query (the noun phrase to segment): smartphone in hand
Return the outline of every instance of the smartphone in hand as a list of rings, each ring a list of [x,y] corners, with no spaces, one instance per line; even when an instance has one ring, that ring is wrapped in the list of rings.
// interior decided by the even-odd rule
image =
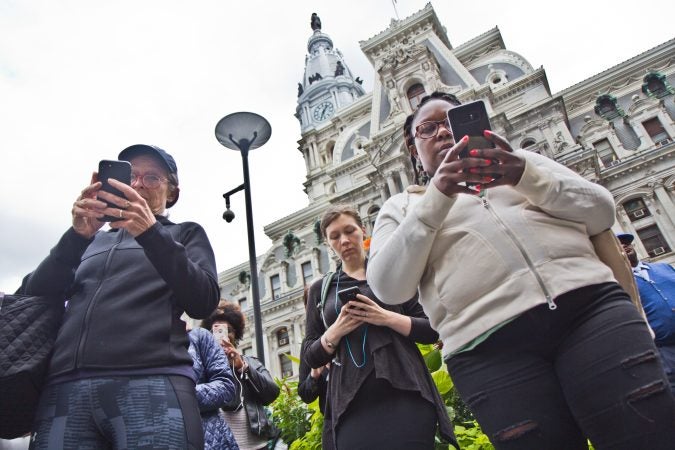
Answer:
[[[469,141],[467,145],[460,154],[461,158],[467,157],[469,150],[477,148],[494,148],[495,146],[492,142],[486,139],[483,134],[483,130],[491,130],[491,126],[485,105],[481,99],[473,102],[457,106],[448,111],[448,119],[454,138],[456,142],[465,136],[469,136]]]
[[[337,292],[338,297],[340,301],[343,306],[347,304],[350,300],[360,301],[356,297],[356,295],[361,293],[360,289],[355,286]]]
[[[102,186],[101,190],[111,193],[120,197],[125,198],[123,193],[109,184],[107,179],[112,178],[128,185],[131,185],[131,165],[128,161],[110,160],[103,160],[99,162],[98,173],[98,180],[102,182]],[[97,220],[108,222],[120,220],[120,217],[109,216],[105,216]],[[108,207],[119,208],[119,206],[107,201],[103,200],[107,203]]]
[[[228,329],[225,327],[219,327],[215,323],[212,328],[212,332],[214,337],[219,344],[220,344],[221,340],[223,340],[227,342],[229,342]]]

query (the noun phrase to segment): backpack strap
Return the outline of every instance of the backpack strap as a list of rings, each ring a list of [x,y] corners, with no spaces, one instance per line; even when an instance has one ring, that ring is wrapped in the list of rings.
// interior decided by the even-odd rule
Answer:
[[[331,282],[335,275],[335,272],[327,272],[324,276],[322,282],[321,291],[321,295],[320,300],[317,306],[319,309],[322,320],[326,329],[328,328],[328,326],[325,318],[324,309],[326,300],[330,286]]]

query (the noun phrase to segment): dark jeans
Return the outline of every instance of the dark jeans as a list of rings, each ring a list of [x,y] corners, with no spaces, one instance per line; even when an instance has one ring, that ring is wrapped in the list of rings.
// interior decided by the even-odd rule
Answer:
[[[586,438],[590,439],[596,449],[672,449],[675,442],[675,402],[655,347],[645,324],[627,295],[614,282],[577,289],[556,299],[558,309],[551,311],[546,304],[534,308],[500,329],[473,350],[450,357],[445,363],[456,387],[496,449],[558,449],[563,450],[586,449]]]
[[[30,449],[68,450],[75,449],[203,449],[203,433],[193,380],[180,376],[148,376],[144,377],[104,377],[79,380],[47,386],[42,392],[31,443]]]
[[[665,344],[661,345],[657,344],[657,348],[660,354],[662,363],[669,381],[670,385],[671,392],[675,395],[675,344]]]

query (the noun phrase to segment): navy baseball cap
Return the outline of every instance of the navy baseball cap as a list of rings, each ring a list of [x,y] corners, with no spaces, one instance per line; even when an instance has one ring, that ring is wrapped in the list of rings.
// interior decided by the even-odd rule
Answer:
[[[177,166],[173,157],[163,149],[153,145],[140,144],[136,144],[126,148],[119,153],[118,158],[119,160],[128,161],[139,155],[147,155],[155,157],[164,164],[169,174],[173,174],[176,178],[176,183],[178,183]],[[177,202],[179,191],[178,186],[175,186],[175,196],[172,201],[167,201],[166,207],[169,208]]]
[[[620,233],[615,236],[619,239],[621,243],[631,244],[632,243],[634,239],[634,235],[627,233]]]

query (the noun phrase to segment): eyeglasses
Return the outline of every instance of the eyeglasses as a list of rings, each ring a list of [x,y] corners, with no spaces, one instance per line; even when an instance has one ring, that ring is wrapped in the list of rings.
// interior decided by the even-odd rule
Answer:
[[[442,124],[452,135],[449,122],[447,118],[440,121],[430,121],[424,122],[418,125],[415,130],[416,130],[415,137],[422,139],[428,139],[432,138],[436,136]]]
[[[132,184],[138,181],[140,181],[143,186],[149,189],[155,189],[159,187],[162,182],[168,181],[167,179],[154,174],[146,174],[141,176],[136,174],[131,174],[131,182]]]

